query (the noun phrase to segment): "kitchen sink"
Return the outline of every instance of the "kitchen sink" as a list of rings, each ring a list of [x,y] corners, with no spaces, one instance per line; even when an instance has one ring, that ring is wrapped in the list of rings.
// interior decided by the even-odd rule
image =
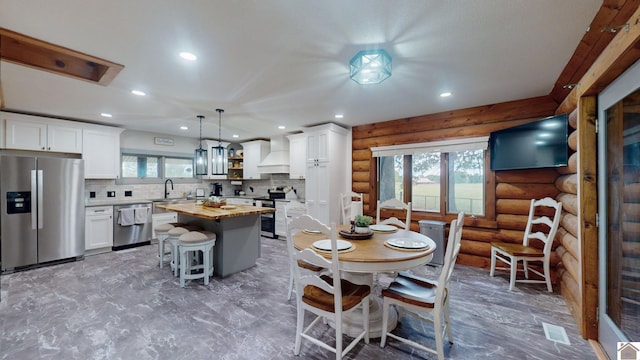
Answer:
[[[196,200],[194,199],[180,198],[166,199],[162,198],[164,199],[152,199],[153,205],[153,213],[165,213],[170,211],[156,207],[158,206],[155,205],[183,204],[181,203],[195,203]]]

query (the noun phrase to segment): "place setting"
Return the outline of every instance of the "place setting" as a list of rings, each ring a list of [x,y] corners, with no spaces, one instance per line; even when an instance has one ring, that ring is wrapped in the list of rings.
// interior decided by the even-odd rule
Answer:
[[[395,250],[406,251],[424,251],[429,249],[429,244],[425,241],[420,239],[404,238],[393,238],[385,241],[384,245]]]
[[[381,224],[375,224],[369,226],[370,230],[377,232],[381,232],[388,233],[397,231],[399,229],[396,227],[391,225]]]
[[[313,249],[320,252],[329,253],[331,252],[331,239],[324,239],[315,241],[312,245]],[[341,253],[353,251],[356,249],[355,245],[348,241],[344,240],[337,240],[337,252]]]

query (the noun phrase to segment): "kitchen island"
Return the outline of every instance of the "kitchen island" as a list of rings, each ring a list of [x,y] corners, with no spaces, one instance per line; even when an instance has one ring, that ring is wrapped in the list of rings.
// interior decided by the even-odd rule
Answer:
[[[259,207],[244,205],[235,205],[222,208],[207,207],[193,203],[177,204],[155,205],[159,208],[178,213],[178,221],[200,226],[205,229],[216,233],[216,243],[214,249],[214,274],[223,277],[227,276],[254,266],[260,254],[260,234],[261,226],[259,214],[276,211],[272,208]]]

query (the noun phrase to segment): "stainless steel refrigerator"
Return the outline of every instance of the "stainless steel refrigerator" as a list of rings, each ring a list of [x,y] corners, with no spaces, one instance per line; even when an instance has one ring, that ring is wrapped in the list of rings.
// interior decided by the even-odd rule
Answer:
[[[60,260],[77,258],[84,255],[84,164],[82,159],[41,156],[14,155],[0,154],[0,192],[1,196],[0,207],[0,251],[2,272],[17,270],[34,265]]]

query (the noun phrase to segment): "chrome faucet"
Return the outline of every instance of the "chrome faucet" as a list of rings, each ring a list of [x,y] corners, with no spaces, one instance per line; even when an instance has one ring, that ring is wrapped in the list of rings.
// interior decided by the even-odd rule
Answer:
[[[165,183],[164,184],[164,194],[165,194],[164,198],[167,199],[168,195],[170,194],[167,190],[167,183],[170,182],[171,184],[171,190],[175,189],[174,188],[173,181],[170,179],[166,179]]]

